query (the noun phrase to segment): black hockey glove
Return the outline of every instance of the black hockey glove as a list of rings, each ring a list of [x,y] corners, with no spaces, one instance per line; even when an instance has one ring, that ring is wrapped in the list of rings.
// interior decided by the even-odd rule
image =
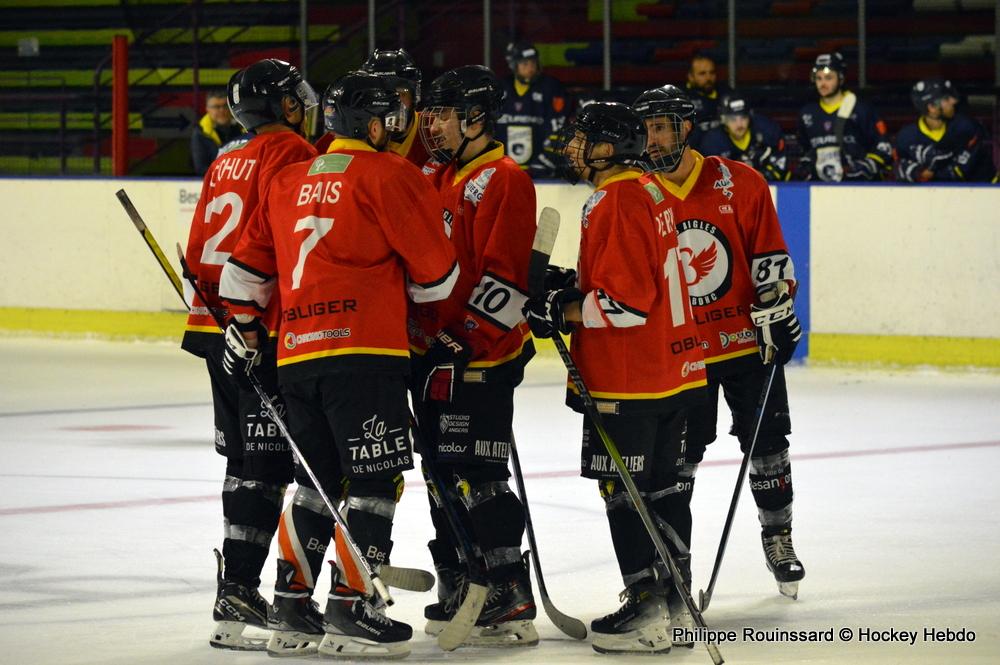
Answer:
[[[786,289],[771,289],[760,296],[763,302],[768,304],[755,304],[751,306],[751,318],[756,328],[756,338],[763,363],[767,365],[773,361],[783,366],[791,359],[801,335],[801,328],[798,320],[794,313],[792,298]]]
[[[546,273],[544,281],[544,287],[545,291],[573,288],[576,286],[577,274],[575,270],[571,268],[566,268],[554,265],[548,265],[546,269]]]
[[[539,338],[552,338],[558,333],[570,333],[571,325],[565,318],[565,306],[571,303],[583,301],[584,294],[577,288],[567,288],[548,291],[528,299],[521,310],[533,334]]]
[[[844,171],[845,179],[854,180],[866,180],[870,181],[878,179],[879,171],[879,165],[872,157],[868,156],[860,158],[854,158],[848,155],[844,160]]]
[[[461,383],[467,365],[472,354],[472,349],[456,337],[444,330],[440,330],[437,334],[425,357],[425,361],[430,368],[424,385],[422,394],[425,401],[429,400],[447,402],[454,400],[456,383]]]
[[[236,380],[238,384],[244,387],[249,387],[248,377],[254,367],[260,364],[262,355],[260,347],[267,338],[267,333],[259,319],[254,318],[251,322],[239,322],[234,319],[226,328],[225,337],[225,348],[223,358],[223,364],[225,372]],[[256,332],[256,344],[252,347],[248,344],[245,333]]]

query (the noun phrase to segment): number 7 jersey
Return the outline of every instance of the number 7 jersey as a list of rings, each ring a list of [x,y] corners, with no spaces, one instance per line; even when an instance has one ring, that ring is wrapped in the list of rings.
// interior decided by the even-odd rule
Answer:
[[[794,270],[766,181],[761,175],[743,163],[719,157],[705,157],[694,151],[695,167],[680,187],[658,174],[654,177],[664,193],[668,213],[677,229],[682,267],[705,354],[705,360],[710,377],[722,376],[760,365],[755,330],[750,318],[750,306],[755,302],[758,288],[784,280],[794,289]]]
[[[307,141],[294,132],[276,132],[257,135],[232,142],[223,148],[205,175],[200,196],[190,229],[185,255],[186,260],[208,302],[203,302],[195,296],[188,282],[184,280],[185,298],[191,307],[181,347],[195,355],[204,356],[208,347],[221,333],[208,308],[223,308],[219,295],[219,284],[223,267],[235,247],[271,179],[282,167],[317,156],[316,151]],[[263,320],[270,331],[277,330],[277,313],[279,309],[276,304]]]

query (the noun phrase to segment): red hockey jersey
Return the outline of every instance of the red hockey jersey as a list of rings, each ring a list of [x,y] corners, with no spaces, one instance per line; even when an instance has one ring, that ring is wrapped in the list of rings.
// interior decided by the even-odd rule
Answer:
[[[590,197],[583,208],[578,276],[580,288],[585,295],[582,305],[583,323],[572,332],[572,354],[601,412],[619,414],[633,414],[670,410],[702,398],[706,381],[705,363],[678,258],[678,239],[660,188],[637,171],[628,171],[609,178]],[[577,411],[584,411],[575,387],[570,381],[567,403]]]
[[[496,143],[483,154],[463,166],[452,163],[428,176],[441,188],[445,228],[454,246],[462,270],[455,288],[448,300],[411,307],[410,339],[413,351],[418,354],[425,352],[437,332],[445,328],[471,346],[473,353],[469,369],[493,368],[514,361],[524,364],[534,353],[530,332],[520,311],[527,297],[527,273],[535,230],[535,194],[533,182],[505,153],[502,144]]]
[[[279,381],[289,382],[339,369],[365,369],[407,372],[410,364],[406,326],[407,298],[422,303],[448,297],[459,277],[454,251],[441,226],[439,197],[414,165],[392,153],[378,153],[361,140],[338,139],[331,144],[329,153],[285,169],[276,176],[224,270],[219,293],[235,313],[258,314],[266,308],[276,285],[282,305],[278,354]]]
[[[766,181],[760,174],[743,163],[719,157],[705,157],[694,151],[696,166],[680,188],[659,175],[655,178],[666,196],[668,209],[677,229],[684,273],[703,344],[710,375],[720,376],[760,364],[754,326],[750,318],[750,307],[756,300],[757,287],[785,280],[794,289],[794,270]]]
[[[305,139],[292,132],[275,132],[245,137],[224,146],[206,173],[189,234],[185,255],[186,261],[197,279],[199,289],[210,302],[204,303],[196,297],[188,282],[184,281],[186,299],[191,307],[181,348],[203,357],[208,346],[221,332],[207,308],[223,308],[218,293],[222,269],[241,236],[251,215],[256,208],[271,179],[284,166],[315,157],[317,152]],[[271,332],[277,330],[277,306],[264,317],[264,323]]]

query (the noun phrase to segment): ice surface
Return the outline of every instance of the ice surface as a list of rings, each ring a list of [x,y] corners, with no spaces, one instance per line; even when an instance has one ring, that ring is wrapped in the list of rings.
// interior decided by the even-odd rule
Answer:
[[[0,340],[0,608],[0,663],[192,663],[274,663],[266,655],[215,651],[207,645],[215,587],[212,548],[221,545],[220,491],[225,462],[213,452],[209,386],[201,362],[168,345],[4,338]],[[732,643],[720,647],[729,663],[1000,663],[1000,532],[996,507],[1000,504],[1000,375],[979,373],[893,372],[793,367],[788,372],[792,420],[796,548],[808,571],[797,602],[781,597],[763,561],[753,500],[745,492],[707,621],[715,629],[857,630],[865,628],[917,630],[917,643]],[[556,360],[535,360],[517,396],[515,428],[548,586],[556,606],[586,622],[617,607],[620,584],[601,502],[593,482],[578,477],[580,418],[562,405],[564,373]],[[417,628],[410,662],[597,662],[610,659],[562,635],[542,615],[536,623],[543,642],[535,649],[503,652],[465,649],[446,655],[422,631],[422,608],[433,596],[398,591],[392,614]],[[706,586],[739,461],[738,447],[722,417],[719,436],[699,471],[694,502],[694,587]],[[394,563],[431,568],[425,544],[431,533],[420,474],[411,473],[396,519]],[[975,630],[973,644],[924,643],[924,627]],[[676,650],[658,661],[710,663],[704,649]],[[264,570],[263,593],[269,597],[274,572],[273,553]],[[324,594],[330,578],[325,572],[319,588]]]

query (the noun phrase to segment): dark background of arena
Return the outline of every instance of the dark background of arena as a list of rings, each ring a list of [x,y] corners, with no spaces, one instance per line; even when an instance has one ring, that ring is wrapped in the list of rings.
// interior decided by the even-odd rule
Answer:
[[[340,74],[359,65],[369,50],[369,2],[276,0],[243,1],[225,0],[3,0],[0,15],[0,175],[109,174],[111,167],[111,39],[116,33],[129,36],[129,175],[190,175],[189,134],[204,111],[204,91],[224,87],[232,71],[264,57],[282,58],[302,67],[300,31],[302,3],[307,5],[306,75],[318,92]],[[736,5],[736,83],[758,110],[773,117],[784,128],[793,160],[797,152],[794,135],[796,111],[815,95],[808,73],[817,54],[838,49],[848,61],[847,86],[877,106],[892,135],[916,116],[908,95],[911,84],[920,78],[950,78],[960,90],[964,109],[996,136],[1000,125],[997,107],[998,69],[995,54],[998,4],[991,0],[872,0],[864,3],[866,86],[858,88],[859,3],[845,0],[737,0]],[[551,1],[494,0],[490,3],[491,65],[502,77],[508,74],[502,51],[511,38],[536,42],[546,72],[563,81],[573,99],[611,98],[629,102],[643,89],[668,83],[683,85],[691,54],[704,52],[718,63],[719,82],[728,81],[728,2],[724,0],[615,0],[612,4],[612,90],[604,94],[602,0]],[[425,83],[448,68],[483,61],[483,1],[376,1],[375,43],[379,47],[405,47],[423,68]]]

